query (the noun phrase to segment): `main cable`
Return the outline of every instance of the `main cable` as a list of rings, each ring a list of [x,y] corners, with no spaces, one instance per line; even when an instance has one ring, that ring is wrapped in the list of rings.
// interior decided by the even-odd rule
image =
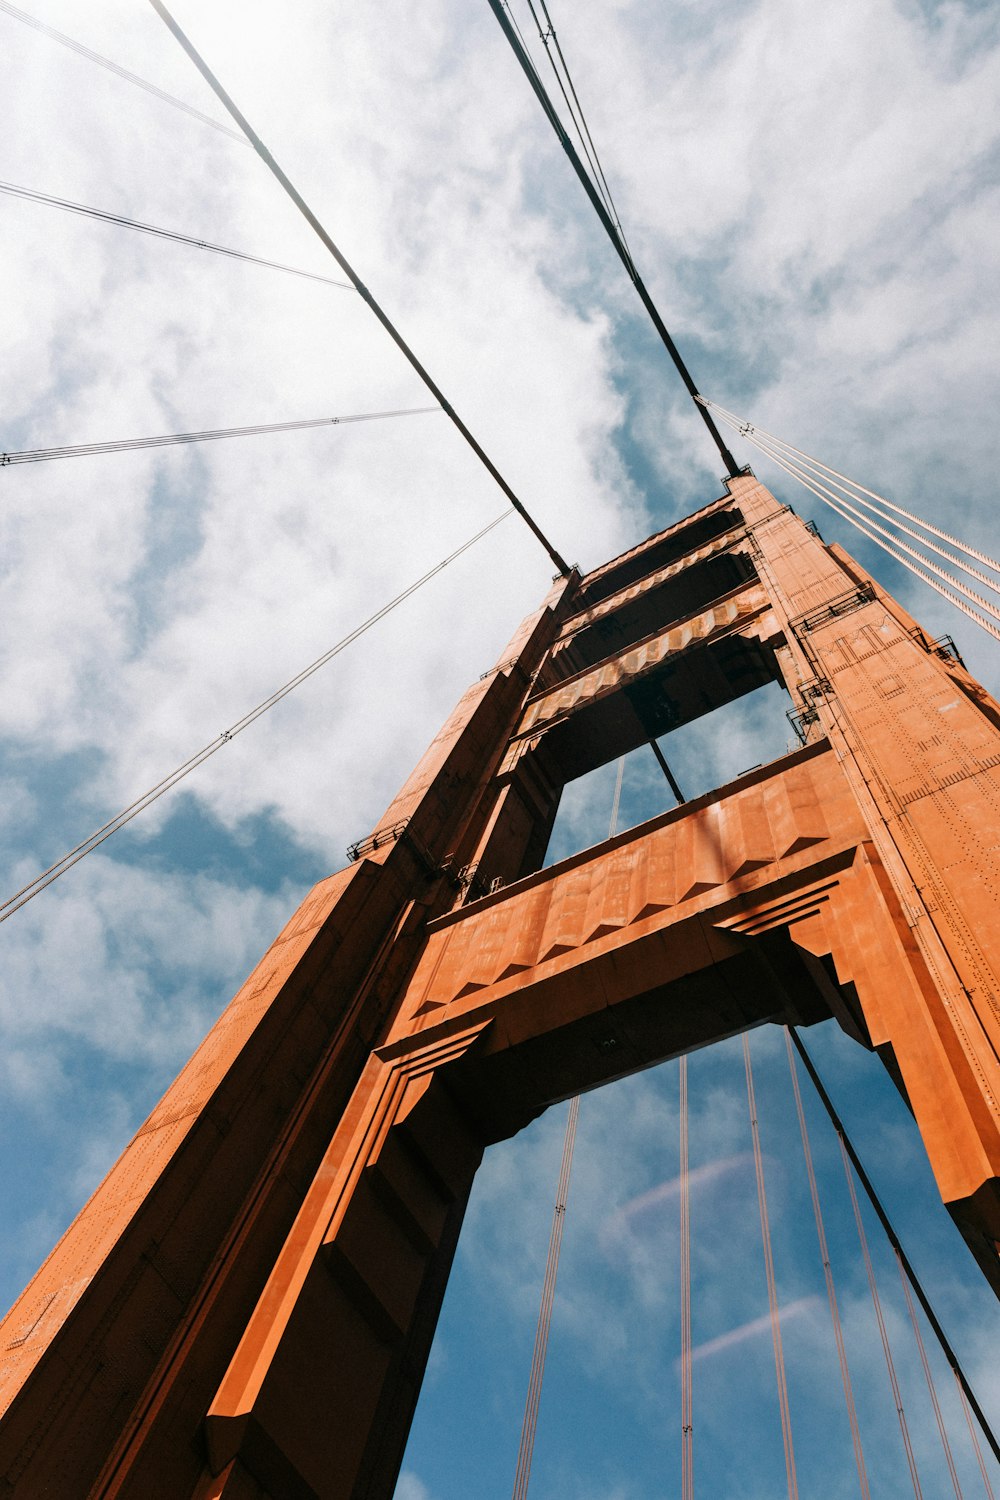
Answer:
[[[161,0],[149,0],[152,6],[247,137],[260,157],[370,308],[385,330],[495,481],[514,509],[536,537],[556,566],[561,576],[568,576],[572,570],[545,535],[405,340],[367,286],[362,281],[313,212]]]
[[[11,896],[0,903],[0,922],[4,922],[57,879],[170,790],[344,650],[509,517],[510,512],[506,510],[404,589],[305,668],[113,817]]]
[[[0,10],[68,48],[88,60],[110,71],[120,78],[142,89],[244,145],[248,144],[242,135],[223,122],[218,121],[198,109],[91,49],[83,44],[23,11],[6,0],[0,0]]]
[[[0,468],[28,463],[150,449],[237,437],[262,435],[303,430],[437,412],[441,408],[433,407],[393,410],[218,429],[65,446],[0,452]]]
[[[551,67],[592,173],[592,178],[602,198],[631,263],[631,255],[618,211],[591,132],[545,0],[539,0],[547,31],[542,25],[535,10],[534,0],[527,0],[527,4],[550,62]],[[555,58],[549,44],[550,38],[555,50]]]
[[[352,284],[334,279],[321,274],[286,265],[245,252],[216,244],[194,236],[152,225],[118,214],[4,181],[0,181],[0,193],[121,227],[130,229],[162,239],[178,243],[344,289],[354,290]]]
[[[504,11],[502,0],[489,0],[489,4],[508,42],[605,230],[677,371],[696,406],[725,464],[730,477],[738,477],[740,470],[706,406],[699,401],[699,392],[641,277],[598,192],[567,133],[537,72],[519,36]],[[158,9],[161,0],[150,0]]]

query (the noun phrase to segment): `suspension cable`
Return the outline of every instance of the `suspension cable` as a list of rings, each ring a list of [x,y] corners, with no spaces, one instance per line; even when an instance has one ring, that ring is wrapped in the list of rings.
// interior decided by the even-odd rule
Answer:
[[[742,1037],[759,1211],[760,1217],[770,1317],[776,1372],[777,1386],[789,1500],[798,1500],[798,1492],[785,1367],[780,1326],[780,1319],[766,1196],[763,1162],[748,1036],[745,1032]]]
[[[924,1343],[917,1318],[909,1283],[897,1252],[896,1259],[907,1307],[934,1413],[948,1469],[957,1500],[964,1500],[955,1466],[947,1433]]]
[[[754,432],[769,439],[782,448],[808,462],[810,466],[821,470],[826,474],[842,481],[853,490],[865,495],[886,509],[911,521],[923,529],[963,551],[1000,574],[1000,562],[972,547],[960,539],[940,529],[884,497],[859,484],[762,428],[754,424],[750,424],[716,403],[700,396],[700,402],[717,411],[742,428],[751,427]]]
[[[505,13],[503,0],[489,0],[490,6],[504,34],[608,236],[689,394],[694,401],[731,477],[737,477],[740,470],[706,406],[698,402],[698,390],[685,364],[629,254],[628,250],[564,127],[540,78],[519,36]],[[159,8],[160,0],[150,0]]]
[[[997,615],[995,607],[969,589],[959,580],[946,573],[929,559],[917,553],[897,538],[885,540],[879,538],[891,538],[892,534],[855,512],[829,490],[815,482],[799,469],[765,447],[763,443],[751,433],[738,429],[774,462],[829,507],[922,581],[929,585],[994,638],[1000,640],[1000,629],[980,614],[905,555],[916,559],[969,597],[975,599],[992,614]]]
[[[632,258],[612,193],[585,116],[545,0],[538,0],[545,20],[544,29],[536,11],[533,0],[526,0],[550,63],[551,67],[579,141],[591,169],[591,178],[600,193],[605,206],[631,262]]]
[[[0,453],[0,467],[53,460],[150,449],[237,437],[262,435],[303,430],[437,412],[438,406],[384,411],[210,430],[56,447],[4,452]]]
[[[916,1500],[922,1500],[922,1493],[887,1330],[882,1309],[850,1164],[842,1138],[838,1138],[845,1172],[876,1319],[881,1339],[893,1397],[912,1483]]]
[[[789,1026],[788,1031],[819,1098],[837,1134],[891,1246],[898,1256],[915,1295],[962,1391],[964,1399],[975,1415],[981,1430],[996,1458],[1000,1462],[1000,1445],[974,1393],[962,1367],[934,1311],[869,1178],[807,1050],[794,1026]]]
[[[377,319],[495,481],[514,509],[536,537],[563,576],[568,576],[572,569],[552,545],[456,411],[366,285],[362,281],[313,212],[170,13],[162,0],[149,0],[152,6],[247,137],[260,157],[370,308]]]
[[[568,1114],[539,1313],[513,1489],[513,1500],[526,1500],[528,1489],[540,1400],[556,1285],[580,1103],[579,1095],[571,1099]]]
[[[88,60],[111,71],[118,77],[139,87],[163,101],[168,103],[244,145],[248,144],[243,136],[226,124],[215,119],[59,31],[4,0],[0,0],[0,10],[68,48]]]
[[[694,1500],[693,1433],[693,1366],[689,1144],[689,1113],[687,1056],[683,1053],[679,1059],[679,1110],[681,1303],[681,1355],[682,1423],[681,1445],[682,1461],[682,1483],[681,1500]]]
[[[860,1488],[863,1500],[870,1500],[870,1490],[865,1464],[852,1383],[848,1365],[842,1327],[809,1138],[807,1124],[802,1102],[791,1039],[785,1026],[785,1042],[816,1227],[841,1376],[847,1409]]]
[[[678,804],[682,804],[685,800],[684,796],[664,755],[656,739],[650,737],[649,744],[660,768]]]
[[[0,923],[6,920],[81,860],[170,790],[344,650],[509,517],[510,512],[506,510],[403,590],[313,662],[175,769],[15,893],[0,903]]]
[[[343,289],[354,290],[353,285],[313,272],[293,267],[238,250],[219,245],[194,236],[152,225],[121,215],[0,180],[0,193],[147,234],[151,236],[290,274]]]

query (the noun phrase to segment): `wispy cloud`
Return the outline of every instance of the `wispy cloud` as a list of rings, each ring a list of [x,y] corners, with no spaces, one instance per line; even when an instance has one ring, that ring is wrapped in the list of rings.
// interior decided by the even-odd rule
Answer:
[[[730,1350],[771,1331],[771,1320],[769,1314],[746,1322],[719,1336],[695,1346],[692,1351],[692,1360],[704,1360]],[[779,1309],[779,1318],[782,1325],[802,1316],[814,1313],[821,1305],[818,1296],[810,1295],[791,1302]],[[674,1368],[680,1368],[677,1361]]]

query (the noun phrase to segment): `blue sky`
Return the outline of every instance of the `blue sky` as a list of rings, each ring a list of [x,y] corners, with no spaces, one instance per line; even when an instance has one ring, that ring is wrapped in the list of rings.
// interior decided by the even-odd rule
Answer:
[[[1000,206],[1000,19],[992,6],[853,0],[822,10],[785,0],[580,1],[553,11],[638,263],[703,391],[877,490],[995,553],[994,441],[1000,362],[996,237]],[[588,568],[718,494],[719,464],[483,4],[298,5],[279,20],[264,0],[177,1],[179,17],[561,551]],[[444,421],[436,417],[2,471],[0,515],[0,809],[6,890],[13,890],[225,727],[499,511],[501,497]],[[510,521],[149,813],[0,929],[1,1289],[11,1300],[305,891],[368,831],[465,686],[496,660],[518,621],[546,590],[552,565],[524,530]],[[3,199],[0,247],[5,296],[0,443],[5,449],[420,405],[424,394],[355,296]],[[616,1248],[601,1229],[625,1203],[676,1174],[675,1067],[586,1099],[534,1493],[616,1500],[677,1494],[674,1236],[666,1216],[641,1218]],[[324,256],[251,153],[0,15],[6,68],[2,178],[323,272]],[[510,1485],[561,1131],[557,1110],[488,1160],[474,1201],[399,1500],[502,1493]],[[816,1042],[886,1194],[999,1421],[1000,1393],[988,1363],[997,1310],[934,1203],[897,1098],[859,1050],[827,1036]],[[767,1340],[740,1359],[732,1408],[722,1354],[697,1367],[696,1412],[730,1411],[718,1436],[699,1427],[698,1470],[717,1495],[774,1494],[782,1455],[755,1404]],[[693,1208],[705,1338],[753,1319],[764,1309],[745,1169]],[[33,13],[206,110],[214,106],[149,7],[134,0],[33,0]],[[769,1179],[792,1227],[776,1251],[783,1298],[822,1297],[777,1037],[756,1035]],[[785,748],[784,705],[765,694],[667,750],[686,792],[701,790]],[[692,1093],[705,1163],[746,1153],[741,1070],[729,1047],[691,1061]],[[929,628],[954,633],[972,669],[997,693],[1000,668],[991,642],[830,517],[816,515],[826,536],[853,549]],[[608,824],[614,770],[566,794],[562,849],[598,839]],[[656,769],[636,756],[626,770],[622,825],[660,809]],[[794,1320],[795,1379],[821,1364],[822,1309],[809,1302]],[[847,1224],[841,1248],[863,1367],[878,1379]],[[486,1424],[447,1468],[459,1425],[447,1417],[463,1390]],[[485,1287],[490,1325],[462,1330],[462,1298]],[[809,515],[819,505],[759,462],[761,477]],[[773,1446],[749,1480],[735,1472],[756,1433]]]

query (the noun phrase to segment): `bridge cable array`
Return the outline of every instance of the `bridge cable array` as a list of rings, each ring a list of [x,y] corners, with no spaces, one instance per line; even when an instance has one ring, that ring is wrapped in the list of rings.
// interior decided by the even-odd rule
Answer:
[[[5,0],[0,0],[0,11],[22,22],[71,50],[80,56],[110,71],[120,78],[138,87],[244,145],[248,144],[242,135],[223,122],[219,121],[79,42],[64,33],[32,16]]]
[[[540,528],[416,355],[367,286],[363,282],[280,166],[161,0],[150,0],[150,3],[252,144],[256,152],[365,301],[385,330],[503,492],[509,502],[543,547],[556,566],[561,576],[568,576],[572,569]]]
[[[903,1248],[898,1236],[858,1155],[811,1058],[795,1027],[790,1025],[786,1029],[859,1182],[899,1262],[961,1390],[964,1404],[971,1410],[996,1459],[1000,1463],[1000,1445],[971,1387],[963,1369]]]
[[[892,1228],[795,1027],[784,1026],[789,1073],[800,1134],[862,1500],[872,1500],[805,1114],[794,1053],[798,1052],[836,1134],[857,1233],[915,1500],[922,1500],[922,1490],[855,1182],[862,1184],[884,1230],[900,1274],[908,1312],[955,1498],[964,1498],[915,1307],[914,1294],[926,1314],[956,1380],[962,1410],[988,1500],[995,1500],[973,1419],[973,1411],[994,1453],[1000,1459],[996,1440]],[[693,1427],[693,1365],[688,1071],[686,1054],[679,1058],[679,1160],[680,1268],[681,1500],[694,1500]],[[551,1320],[580,1100],[572,1099],[565,1134],[512,1500],[526,1500]],[[750,1126],[789,1500],[798,1496],[787,1381],[780,1329],[781,1316],[771,1240],[757,1102],[747,1033],[742,1038]],[[620,762],[612,823],[613,834],[621,788]]]
[[[901,532],[1000,596],[1000,578],[993,580],[968,560],[973,558],[1000,575],[1000,564],[995,559],[868,489],[853,482],[835,470],[701,396],[698,402],[718,412],[720,419],[874,543],[913,574],[941,594],[995,639],[1000,640],[1000,607],[901,539]],[[943,549],[932,537],[944,541],[964,555],[958,556]],[[929,535],[923,536],[896,517],[904,517]],[[965,599],[971,600],[979,608],[971,608]]]
[[[152,236],[159,239],[173,242],[346,290],[354,290],[352,284],[310,271],[280,263],[239,250],[222,246],[188,234],[144,223],[119,214],[0,180],[0,194],[39,204]]]
[[[873,1307],[882,1345],[894,1403],[896,1410],[905,1453],[916,1500],[922,1500],[922,1493],[890,1342],[882,1307],[849,1159],[842,1138],[839,1143],[842,1155],[845,1174],[855,1220]]]
[[[592,179],[575,148],[527,51],[505,8],[504,0],[487,0],[511,48],[603,226],[660,338],[689,394],[696,404],[731,477],[736,477],[740,471],[706,405],[699,401],[699,393],[691,375],[665,324],[633,262],[624,238],[604,203],[599,188]],[[161,0],[150,0],[158,9]]]
[[[957,1500],[964,1500],[953,1456],[923,1338],[917,1318],[912,1293],[897,1252],[895,1257],[901,1281],[908,1312],[929,1394],[949,1474]]]
[[[504,511],[341,639],[318,658],[100,827],[16,892],[0,903],[0,922],[5,921],[56,880],[163,796],[277,704],[509,517],[512,512]]]
[[[0,453],[0,468],[59,459],[84,457],[129,451],[138,451],[238,437],[265,435],[434,413],[440,411],[438,406],[425,407],[296,420],[275,423],[115,440],[74,445],[5,452]]]

